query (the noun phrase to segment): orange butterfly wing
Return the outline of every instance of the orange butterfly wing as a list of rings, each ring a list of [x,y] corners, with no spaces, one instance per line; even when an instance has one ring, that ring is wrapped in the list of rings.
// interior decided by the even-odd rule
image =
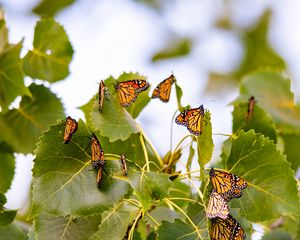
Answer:
[[[213,190],[210,195],[210,197],[207,209],[207,217],[210,218],[221,217],[219,218],[225,219],[228,217],[229,211],[228,205],[226,200],[214,190]]]
[[[72,119],[69,115],[66,119],[66,121],[64,135],[63,140],[64,138],[64,143],[67,144],[69,143],[71,139],[73,134],[75,133],[78,127],[78,124],[75,119]]]
[[[99,86],[99,103],[98,101],[99,110],[101,113],[103,106],[104,100],[106,88],[103,80],[101,80]]]
[[[101,185],[103,174],[103,167],[105,166],[100,166],[98,169],[96,180],[96,182],[98,187],[98,189]]]
[[[164,80],[160,83],[159,84],[154,90],[152,94],[152,98],[158,98],[162,101],[164,102],[168,102],[170,97],[171,89],[172,85],[175,80],[175,78],[173,74],[171,76]]]
[[[104,152],[102,148],[98,139],[94,133],[93,132],[91,139],[91,146],[92,156],[91,163],[93,167],[98,168],[104,166],[106,161],[105,159]]]

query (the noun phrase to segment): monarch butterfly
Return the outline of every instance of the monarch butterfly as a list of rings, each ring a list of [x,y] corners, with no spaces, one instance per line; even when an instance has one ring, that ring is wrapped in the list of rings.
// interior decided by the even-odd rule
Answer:
[[[93,132],[91,139],[91,146],[92,156],[91,163],[94,168],[98,168],[104,166],[106,161],[105,158],[103,150],[98,139],[94,133]]]
[[[116,86],[115,84],[115,89],[117,90],[119,98],[121,105],[127,107],[134,102],[135,102],[139,93],[146,90],[149,86],[149,84],[147,81],[143,80],[128,80],[130,81],[122,82],[117,82]]]
[[[168,102],[170,97],[171,89],[173,83],[176,80],[174,75],[172,73],[171,76],[170,76],[164,80],[160,83],[158,85],[154,90],[152,94],[152,98],[158,98],[162,101],[164,102]]]
[[[72,136],[76,131],[78,127],[78,124],[76,120],[71,118],[69,115],[66,119],[65,129],[64,134],[63,140],[64,144],[68,144],[70,141],[72,137]]]
[[[101,80],[99,86],[99,99],[98,106],[99,106],[98,108],[101,113],[103,107],[104,99],[106,88],[103,80]]]
[[[255,96],[251,96],[248,101],[248,106],[246,119],[249,120],[251,119],[255,103],[256,103],[256,101],[254,97]]]
[[[100,166],[98,169],[96,180],[96,181],[98,188],[100,187],[102,182],[103,170],[104,166]]]
[[[121,168],[123,172],[123,173],[126,177],[128,173],[127,169],[126,160],[126,156],[123,154],[121,154],[120,160],[121,164]]]
[[[207,209],[207,217],[210,218],[221,217],[219,218],[225,219],[228,217],[229,213],[229,209],[226,200],[214,190],[213,189],[210,195],[210,198]]]
[[[185,110],[178,115],[175,119],[175,121],[177,124],[186,126],[189,131],[190,132],[195,135],[198,136],[202,133],[203,129],[204,108],[201,104],[200,107],[191,109]]]
[[[210,232],[211,240],[243,240],[247,237],[244,230],[237,220],[235,219],[230,215],[229,214],[227,219],[223,219],[218,217],[211,220],[211,227]]]
[[[247,182],[243,179],[233,174],[227,172],[215,170],[211,167],[210,174],[210,180],[214,189],[215,189],[217,193],[221,195],[225,200],[229,200],[232,198],[238,198],[242,196],[242,194],[241,190],[246,188],[247,186]]]

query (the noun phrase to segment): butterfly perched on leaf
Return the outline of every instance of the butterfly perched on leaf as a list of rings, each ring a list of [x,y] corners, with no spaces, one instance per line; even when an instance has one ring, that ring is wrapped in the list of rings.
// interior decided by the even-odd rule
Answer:
[[[187,127],[188,131],[193,134],[197,136],[198,136],[202,133],[203,129],[204,109],[203,105],[200,105],[200,107],[186,110],[182,111],[175,119],[175,122],[180,125]]]
[[[246,239],[246,235],[244,230],[237,220],[235,219],[230,215],[228,215],[228,218],[224,219],[218,217],[211,220],[211,225],[210,232],[211,240],[242,240]]]
[[[76,120],[71,118],[69,115],[66,119],[64,135],[63,140],[64,143],[67,144],[69,143],[72,137],[72,136],[76,131],[78,127],[78,124]]]
[[[100,187],[102,182],[103,174],[104,164],[102,167],[101,165],[98,169],[97,174],[96,181],[98,188]]]
[[[252,117],[254,106],[256,102],[255,98],[253,97],[255,96],[251,96],[248,101],[248,106],[246,119],[249,120],[252,118]]]
[[[171,76],[170,76],[164,80],[160,83],[158,85],[154,90],[152,94],[152,98],[158,98],[162,101],[164,102],[168,102],[170,97],[171,89],[172,85],[176,80],[174,75],[172,73]]]
[[[101,80],[99,84],[99,93],[98,91],[99,97],[98,104],[98,108],[100,112],[102,111],[104,102],[104,98],[106,94],[106,92],[107,90],[103,80]]]
[[[228,201],[232,198],[238,198],[242,196],[242,190],[246,188],[247,186],[247,182],[242,178],[230,173],[213,169],[214,168],[211,168],[210,173],[210,180],[213,187],[217,193],[221,195],[224,199]]]
[[[131,80],[123,82],[117,82],[116,86],[115,84],[115,89],[117,90],[119,98],[121,105],[127,107],[137,100],[137,98],[139,93],[148,89],[149,85],[149,83],[145,80],[141,80],[135,79],[137,80]]]
[[[91,143],[91,147],[92,155],[91,163],[94,168],[98,168],[104,166],[106,161],[105,159],[104,152],[98,139],[94,133],[93,133],[90,139]]]
[[[127,176],[128,174],[127,166],[126,161],[126,156],[123,154],[121,154],[120,160],[121,164],[121,168],[122,170],[124,175]]]
[[[218,217],[224,219],[226,219],[227,218],[229,214],[229,210],[227,202],[223,197],[214,190],[212,190],[211,194],[210,192],[210,197],[206,212],[208,218],[214,218]]]

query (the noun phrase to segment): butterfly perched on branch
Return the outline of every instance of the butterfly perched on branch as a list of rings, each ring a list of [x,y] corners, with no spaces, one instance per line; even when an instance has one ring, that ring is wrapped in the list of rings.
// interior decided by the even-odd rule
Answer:
[[[63,140],[64,143],[67,144],[69,143],[72,137],[72,136],[76,131],[78,127],[78,125],[77,121],[69,116],[66,119],[64,135]]]
[[[203,105],[201,105],[197,108],[189,109],[183,111],[175,118],[175,122],[180,125],[187,127],[188,131],[193,134],[197,136],[199,136],[203,131],[203,127],[204,113],[205,113]]]
[[[137,100],[137,98],[139,93],[148,89],[149,85],[149,83],[145,80],[128,80],[130,81],[121,82],[117,82],[117,84],[115,84],[115,89],[117,90],[119,98],[121,105],[127,107]]]
[[[172,85],[176,80],[174,75],[172,73],[171,75],[160,83],[158,85],[154,90],[152,94],[152,98],[158,98],[162,101],[164,102],[168,102],[170,97],[171,89]]]

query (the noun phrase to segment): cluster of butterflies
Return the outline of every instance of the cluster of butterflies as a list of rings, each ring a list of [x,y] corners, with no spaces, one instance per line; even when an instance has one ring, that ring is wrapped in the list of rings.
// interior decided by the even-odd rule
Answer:
[[[102,186],[101,185],[103,173],[104,168],[106,161],[102,147],[97,137],[93,132],[91,138],[90,136],[91,152],[92,153],[91,160],[91,164],[93,168],[97,169],[97,173],[96,182],[98,187]],[[63,138],[63,142],[67,144],[69,143],[72,137],[72,136],[76,131],[78,127],[78,125],[77,121],[69,116],[66,119],[65,129]],[[123,172],[123,173],[126,177],[128,173],[127,169],[126,158],[124,154],[121,154],[120,158],[121,168]]]
[[[127,107],[136,101],[139,94],[149,88],[150,84],[145,80],[133,79],[135,80],[131,80],[122,82],[117,82],[114,86],[118,94],[119,100],[122,106]],[[183,111],[175,118],[175,122],[180,125],[187,127],[188,131],[197,136],[201,135],[203,128],[204,108],[202,104],[200,107],[189,109]],[[157,98],[164,102],[168,102],[170,98],[171,90],[173,83],[177,81],[175,77],[172,73],[169,77],[160,82],[154,90],[152,94],[152,98]],[[99,85],[99,111],[102,112],[105,96],[107,96],[108,89],[106,87],[103,80]]]
[[[233,198],[240,198],[242,195],[242,190],[247,187],[247,182],[242,178],[230,173],[213,169],[211,167],[210,174],[210,181],[212,186],[212,190],[210,194],[210,197],[206,212],[207,217],[211,219],[211,224],[210,235],[212,240],[242,240],[246,238],[245,232],[241,225],[229,214],[229,210],[227,202]]]

